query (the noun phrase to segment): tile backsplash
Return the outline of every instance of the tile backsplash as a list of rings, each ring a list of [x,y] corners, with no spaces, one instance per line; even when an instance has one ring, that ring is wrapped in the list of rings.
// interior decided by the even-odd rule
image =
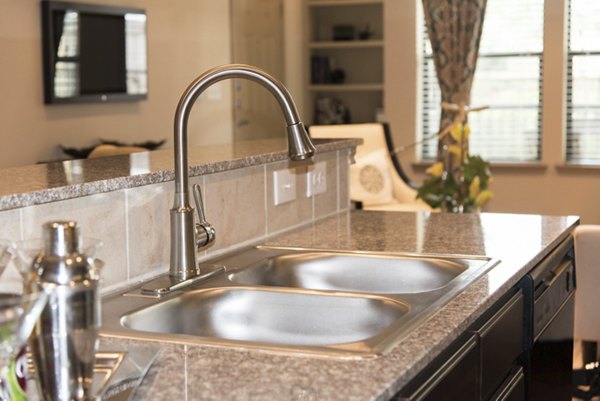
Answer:
[[[200,260],[204,260],[266,238],[273,235],[349,208],[347,171],[351,155],[349,150],[343,149],[318,154],[314,162],[325,161],[326,167],[327,191],[310,198],[306,196],[308,166],[286,162],[276,162],[220,172],[190,178],[190,185],[197,183],[201,185],[207,220],[215,226],[217,234],[215,244],[200,253]],[[97,256],[105,262],[102,286],[105,293],[168,271],[170,238],[170,228],[169,211],[172,206],[174,186],[171,181],[114,191],[0,212],[0,238],[16,240],[42,237],[41,224],[51,220],[73,220],[78,223],[84,236],[101,239],[104,245]],[[273,171],[287,169],[294,174],[296,183],[296,200],[275,206],[273,200]]]

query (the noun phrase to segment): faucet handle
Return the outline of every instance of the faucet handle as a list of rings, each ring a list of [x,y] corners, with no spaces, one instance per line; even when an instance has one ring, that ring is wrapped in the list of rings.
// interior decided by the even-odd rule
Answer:
[[[216,231],[213,225],[206,221],[205,213],[203,203],[200,185],[194,183],[193,188],[193,195],[195,202],[198,215],[199,221],[195,226],[196,242],[197,249],[208,245],[215,241]]]

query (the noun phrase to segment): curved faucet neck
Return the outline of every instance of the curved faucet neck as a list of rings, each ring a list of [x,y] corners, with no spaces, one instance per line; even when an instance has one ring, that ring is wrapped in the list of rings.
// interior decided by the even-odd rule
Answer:
[[[176,194],[186,194],[188,186],[187,135],[187,123],[192,106],[200,95],[213,84],[226,79],[235,78],[242,78],[256,82],[266,88],[277,99],[288,127],[295,126],[301,124],[295,104],[288,91],[280,82],[263,71],[248,65],[238,64],[232,64],[211,69],[200,76],[190,84],[183,94],[177,106],[174,124],[175,164],[175,176]],[[181,198],[178,206],[183,207],[189,204],[189,200]]]

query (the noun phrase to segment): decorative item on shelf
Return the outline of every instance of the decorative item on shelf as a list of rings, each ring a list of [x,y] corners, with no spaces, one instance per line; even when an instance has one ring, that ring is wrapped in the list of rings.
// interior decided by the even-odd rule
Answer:
[[[319,125],[340,124],[346,124],[350,122],[350,113],[348,109],[341,100],[330,97],[320,97],[316,99],[315,123]]]
[[[330,82],[334,84],[342,84],[344,83],[346,78],[346,74],[344,70],[339,68],[338,68],[331,71],[330,78]]]
[[[355,37],[355,28],[353,25],[345,24],[338,25],[333,25],[333,40],[338,41],[353,40]]]
[[[114,140],[108,140],[100,139],[100,144],[88,147],[78,148],[59,145],[60,149],[67,155],[72,157],[76,159],[83,159],[88,158],[93,151],[97,148],[104,145],[109,145],[117,147],[129,147],[142,148],[149,151],[157,149],[166,143],[166,139],[158,141],[145,141],[140,143],[136,143],[128,144],[118,141]]]
[[[474,111],[481,111],[489,107],[470,108],[464,105],[455,105],[443,103],[442,107],[449,110],[457,111],[457,115],[452,124],[446,127],[437,135],[438,140],[450,134],[451,139],[450,144],[442,149],[441,159],[436,162],[425,171],[429,176],[418,190],[417,197],[423,200],[433,208],[439,208],[443,211],[457,213],[478,211],[494,195],[489,189],[492,180],[489,163],[479,156],[469,154],[468,142],[470,134],[470,128],[466,121],[467,113]]]
[[[311,58],[311,84],[325,84],[330,82],[331,73],[330,64],[330,58],[326,56],[314,55]]]
[[[369,23],[367,23],[364,29],[358,32],[358,38],[361,40],[366,40],[371,39],[374,33],[374,32],[371,28]]]

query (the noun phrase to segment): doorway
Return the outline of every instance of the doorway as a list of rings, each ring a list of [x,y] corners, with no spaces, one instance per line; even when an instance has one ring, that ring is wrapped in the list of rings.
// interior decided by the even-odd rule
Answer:
[[[284,35],[283,16],[283,0],[231,0],[232,30],[232,59],[234,63],[248,64],[261,68],[274,77],[283,82],[285,79],[283,39]],[[233,140],[237,141],[262,138],[285,137],[285,129],[278,103],[270,93],[256,83],[246,80],[238,79],[233,82]]]

